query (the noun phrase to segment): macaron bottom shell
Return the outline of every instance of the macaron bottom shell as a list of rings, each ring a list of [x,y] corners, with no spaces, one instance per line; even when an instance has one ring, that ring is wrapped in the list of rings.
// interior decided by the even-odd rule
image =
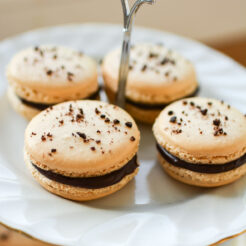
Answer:
[[[181,182],[191,185],[202,187],[216,187],[221,186],[232,183],[233,182],[237,180],[246,174],[246,163],[243,165],[239,167],[226,172],[212,174],[195,172],[190,170],[174,166],[168,162],[158,153],[158,158],[161,165],[164,168],[165,172],[173,178]]]
[[[21,115],[27,120],[29,121],[35,116],[43,110],[41,110],[39,109],[26,104],[21,101],[21,100],[14,91],[12,87],[10,86],[9,85],[7,92],[8,99],[10,103],[16,112]],[[93,93],[93,98],[90,99],[92,100],[96,100],[100,101],[100,97],[99,90],[95,93]],[[49,106],[53,106],[53,104],[49,105],[47,105],[47,109]],[[85,98],[84,100],[88,100],[88,98]],[[82,100],[83,100],[83,99],[79,99]]]
[[[54,194],[70,200],[79,201],[87,201],[97,199],[111,194],[121,189],[137,175],[139,168],[136,168],[133,173],[130,174],[125,176],[121,181],[113,185],[102,188],[96,189],[89,189],[85,188],[75,187],[57,182],[47,178],[35,169],[26,155],[25,156],[25,160],[27,167],[32,174],[33,176],[43,188]]]
[[[128,113],[134,117],[137,121],[148,124],[153,124],[155,120],[162,110],[162,109],[152,108],[142,108],[130,103],[126,100],[126,103],[125,108]],[[110,88],[106,87],[105,89],[108,99],[110,103],[115,103],[115,99],[116,95]],[[194,97],[199,91],[199,88],[197,88],[194,93]],[[163,109],[169,105],[169,103],[163,105]],[[183,97],[186,98],[186,96]]]
[[[28,106],[21,102],[21,101],[18,97],[14,92],[12,88],[10,87],[9,86],[7,93],[8,99],[10,103],[16,112],[21,115],[27,120],[29,121],[30,120],[36,115],[41,112],[41,111],[32,107]]]

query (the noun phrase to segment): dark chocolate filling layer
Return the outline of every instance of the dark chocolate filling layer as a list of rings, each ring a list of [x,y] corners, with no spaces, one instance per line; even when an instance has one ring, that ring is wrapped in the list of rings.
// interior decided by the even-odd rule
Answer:
[[[171,103],[173,102],[168,103],[152,104],[137,102],[134,101],[128,98],[126,98],[126,102],[141,109],[152,110],[161,110]],[[195,90],[195,91],[188,95],[182,98],[184,98],[193,97],[197,95],[200,89],[198,86]],[[181,97],[180,99],[182,99]]]
[[[158,144],[157,143],[157,148],[162,157],[169,163],[174,166],[201,173],[208,173],[212,174],[226,172],[234,169],[239,167],[244,164],[246,164],[246,154],[245,154],[239,158],[233,161],[222,164],[196,164],[184,161],[175,156],[170,153],[164,148]]]
[[[137,155],[135,155],[128,163],[121,168],[108,174],[102,176],[88,177],[70,177],[55,173],[54,172],[42,169],[32,163],[33,166],[36,170],[49,179],[67,185],[84,188],[91,189],[98,189],[110,186],[115,184],[119,182],[126,176],[134,172],[135,170],[138,166],[137,159]]]
[[[17,96],[21,101],[24,104],[30,107],[40,110],[44,110],[49,107],[52,106],[56,105],[54,104],[45,104],[33,102],[27,100],[17,95]],[[90,100],[96,100],[98,98],[100,90],[100,87],[98,90],[86,98],[82,98],[85,100],[87,99]]]

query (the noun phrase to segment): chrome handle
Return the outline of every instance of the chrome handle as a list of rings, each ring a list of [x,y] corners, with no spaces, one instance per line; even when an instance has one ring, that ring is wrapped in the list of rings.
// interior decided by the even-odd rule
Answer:
[[[128,0],[121,0],[123,11],[124,22],[123,35],[123,39],[121,55],[119,71],[118,83],[118,87],[116,100],[116,104],[124,109],[125,105],[125,95],[126,85],[129,69],[129,64],[131,36],[132,28],[134,17],[136,13],[139,9],[141,5],[145,3],[152,4],[154,3],[154,0],[137,0],[133,5],[131,9],[130,10]]]

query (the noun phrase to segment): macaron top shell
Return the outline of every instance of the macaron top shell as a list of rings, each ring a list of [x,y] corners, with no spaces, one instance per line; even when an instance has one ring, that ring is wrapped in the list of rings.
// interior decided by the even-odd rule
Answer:
[[[163,103],[172,101],[194,92],[197,87],[197,81],[194,66],[186,59],[174,51],[168,49],[162,45],[142,43],[144,44],[137,44],[131,48],[131,53],[129,71],[126,94],[130,99],[141,102],[150,102]],[[121,49],[116,49],[111,52],[105,57],[102,66],[102,70],[105,78],[105,83],[113,92],[117,92],[118,74]]]
[[[158,117],[153,127],[154,134],[158,143],[172,154],[186,161],[194,163],[227,163],[240,157],[246,153],[246,117],[236,109],[225,103],[214,99],[202,98],[190,98],[178,101],[165,108]]]
[[[54,171],[58,173],[70,176],[76,176],[87,177],[101,175],[111,172],[120,168],[133,158],[137,151],[140,138],[140,133],[133,119],[127,112],[116,106],[102,102],[97,101],[83,100],[85,101],[68,102],[57,105],[42,112],[31,120],[27,128],[25,134],[25,151],[31,162],[42,168]]]
[[[95,61],[82,53],[66,47],[61,46],[43,45],[38,47],[31,47],[21,51],[13,57],[7,69],[7,76],[10,83],[14,88],[15,92],[21,97],[34,102],[39,102],[54,103],[73,98],[83,98],[96,91],[98,87],[97,76],[97,66]]]

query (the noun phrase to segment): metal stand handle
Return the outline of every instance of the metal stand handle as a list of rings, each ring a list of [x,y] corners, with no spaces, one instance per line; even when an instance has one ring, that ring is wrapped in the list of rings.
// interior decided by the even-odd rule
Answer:
[[[140,6],[145,3],[152,4],[154,3],[154,0],[137,0],[133,5],[131,9],[130,10],[128,0],[121,0],[123,11],[124,18],[123,39],[122,49],[121,56],[119,72],[118,85],[118,89],[117,93],[116,104],[122,108],[126,107],[125,106],[125,94],[127,78],[129,70],[129,64],[130,48],[131,34],[133,22],[133,19]]]

